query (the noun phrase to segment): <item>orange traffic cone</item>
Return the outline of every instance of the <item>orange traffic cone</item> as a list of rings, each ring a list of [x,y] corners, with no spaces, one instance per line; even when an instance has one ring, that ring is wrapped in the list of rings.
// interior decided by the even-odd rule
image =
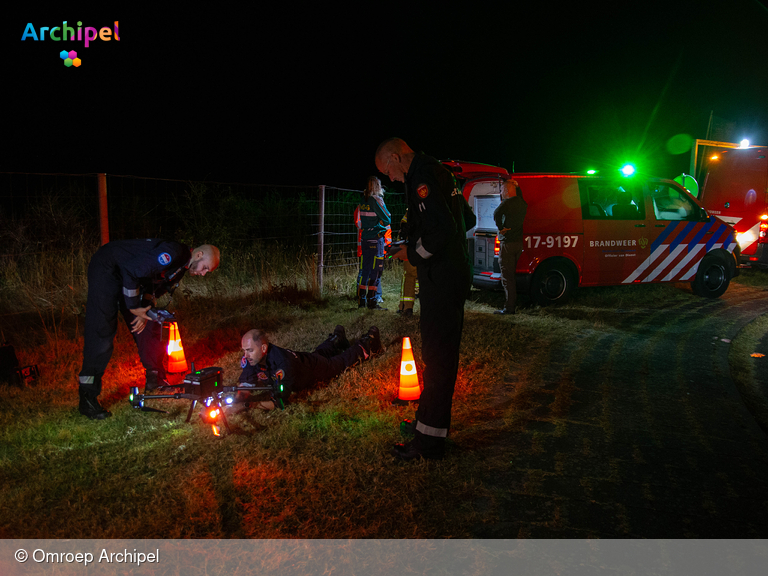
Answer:
[[[409,337],[403,337],[403,347],[401,359],[400,377],[400,381],[398,397],[396,401],[402,403],[420,399],[420,390],[415,362]]]
[[[167,348],[168,360],[168,365],[167,372],[174,373],[186,372],[187,368],[187,363],[185,357],[180,334],[177,323],[172,321],[169,328],[169,339]]]

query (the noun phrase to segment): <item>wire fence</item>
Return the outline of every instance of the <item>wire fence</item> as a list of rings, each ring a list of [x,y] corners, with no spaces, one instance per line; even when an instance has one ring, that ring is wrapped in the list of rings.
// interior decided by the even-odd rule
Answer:
[[[211,242],[224,250],[247,251],[256,243],[277,245],[323,256],[320,266],[330,268],[357,266],[357,231],[353,219],[354,208],[362,200],[362,191],[326,186],[267,185],[162,179],[120,175],[106,175],[109,240],[148,237],[172,239],[192,245]],[[33,254],[52,254],[72,251],[75,246],[92,246],[94,250],[99,244],[99,194],[97,174],[41,174],[0,172],[0,258],[7,262]],[[403,193],[387,192],[384,198],[392,215],[393,234],[397,233],[406,206]]]

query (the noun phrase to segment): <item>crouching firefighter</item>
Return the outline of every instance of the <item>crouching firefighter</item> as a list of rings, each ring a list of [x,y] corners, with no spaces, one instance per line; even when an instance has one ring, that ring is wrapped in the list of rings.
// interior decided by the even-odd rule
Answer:
[[[173,290],[187,271],[192,275],[203,276],[219,267],[220,251],[213,245],[203,245],[193,250],[176,242],[158,239],[112,241],[100,247],[90,261],[88,272],[88,290],[85,325],[83,363],[79,378],[79,410],[82,415],[95,420],[102,420],[112,415],[99,404],[98,397],[102,388],[102,377],[112,355],[119,311],[125,320],[137,345],[139,356],[146,372],[145,391],[150,391],[165,383],[164,354],[161,338],[161,323],[152,322],[147,314],[155,298]]]
[[[382,351],[379,329],[373,325],[355,344],[350,346],[344,327],[337,325],[332,334],[311,353],[295,351],[270,344],[267,333],[258,329],[249,330],[242,338],[241,344],[244,354],[241,364],[243,370],[239,378],[240,386],[282,386],[274,396],[279,404],[285,406],[291,393],[315,387],[318,383],[326,383],[361,361],[366,360]],[[272,400],[260,403],[262,409],[271,409],[275,407]]]

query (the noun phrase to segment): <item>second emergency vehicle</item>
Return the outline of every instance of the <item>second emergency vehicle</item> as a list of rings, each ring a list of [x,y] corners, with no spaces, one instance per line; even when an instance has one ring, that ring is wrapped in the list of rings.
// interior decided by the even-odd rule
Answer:
[[[753,147],[749,148],[716,149],[708,159],[708,170],[702,186],[699,199],[708,212],[733,225],[737,233],[736,237],[741,249],[741,263],[762,268],[768,267],[768,149],[764,147]]]
[[[674,181],[636,176],[630,178],[547,173],[508,173],[504,168],[446,160],[446,165],[462,184],[462,192],[477,216],[477,226],[467,234],[474,267],[474,286],[492,288],[500,286],[496,229],[492,216],[499,201],[502,180],[511,177],[517,181],[528,206],[524,227],[524,250],[519,260],[516,273],[518,289],[542,305],[565,301],[575,287],[667,282],[690,282],[695,293],[714,298],[723,294],[738,270],[739,249],[732,226],[708,213],[688,192]]]

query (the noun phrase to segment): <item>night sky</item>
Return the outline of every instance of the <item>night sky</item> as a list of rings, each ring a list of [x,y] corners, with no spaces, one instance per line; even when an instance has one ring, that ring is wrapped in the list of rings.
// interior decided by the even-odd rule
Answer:
[[[271,8],[212,3],[202,8],[125,8],[103,2],[104,8],[85,13],[77,8],[19,11],[2,19],[4,54],[1,172],[101,172],[163,178],[202,179],[270,184],[319,184],[360,189],[375,170],[372,157],[379,142],[394,134],[432,156],[498,164],[515,171],[577,171],[631,161],[654,176],[673,177],[688,168],[689,154],[670,155],[665,143],[680,132],[705,139],[711,111],[717,117],[714,138],[768,144],[768,10],[756,0],[623,3],[535,3],[513,2],[275,3]],[[79,41],[19,41],[27,25],[54,27],[64,22],[100,28],[119,20],[121,41],[93,41],[87,49]],[[60,50],[77,50],[83,65],[67,69],[59,57]]]

